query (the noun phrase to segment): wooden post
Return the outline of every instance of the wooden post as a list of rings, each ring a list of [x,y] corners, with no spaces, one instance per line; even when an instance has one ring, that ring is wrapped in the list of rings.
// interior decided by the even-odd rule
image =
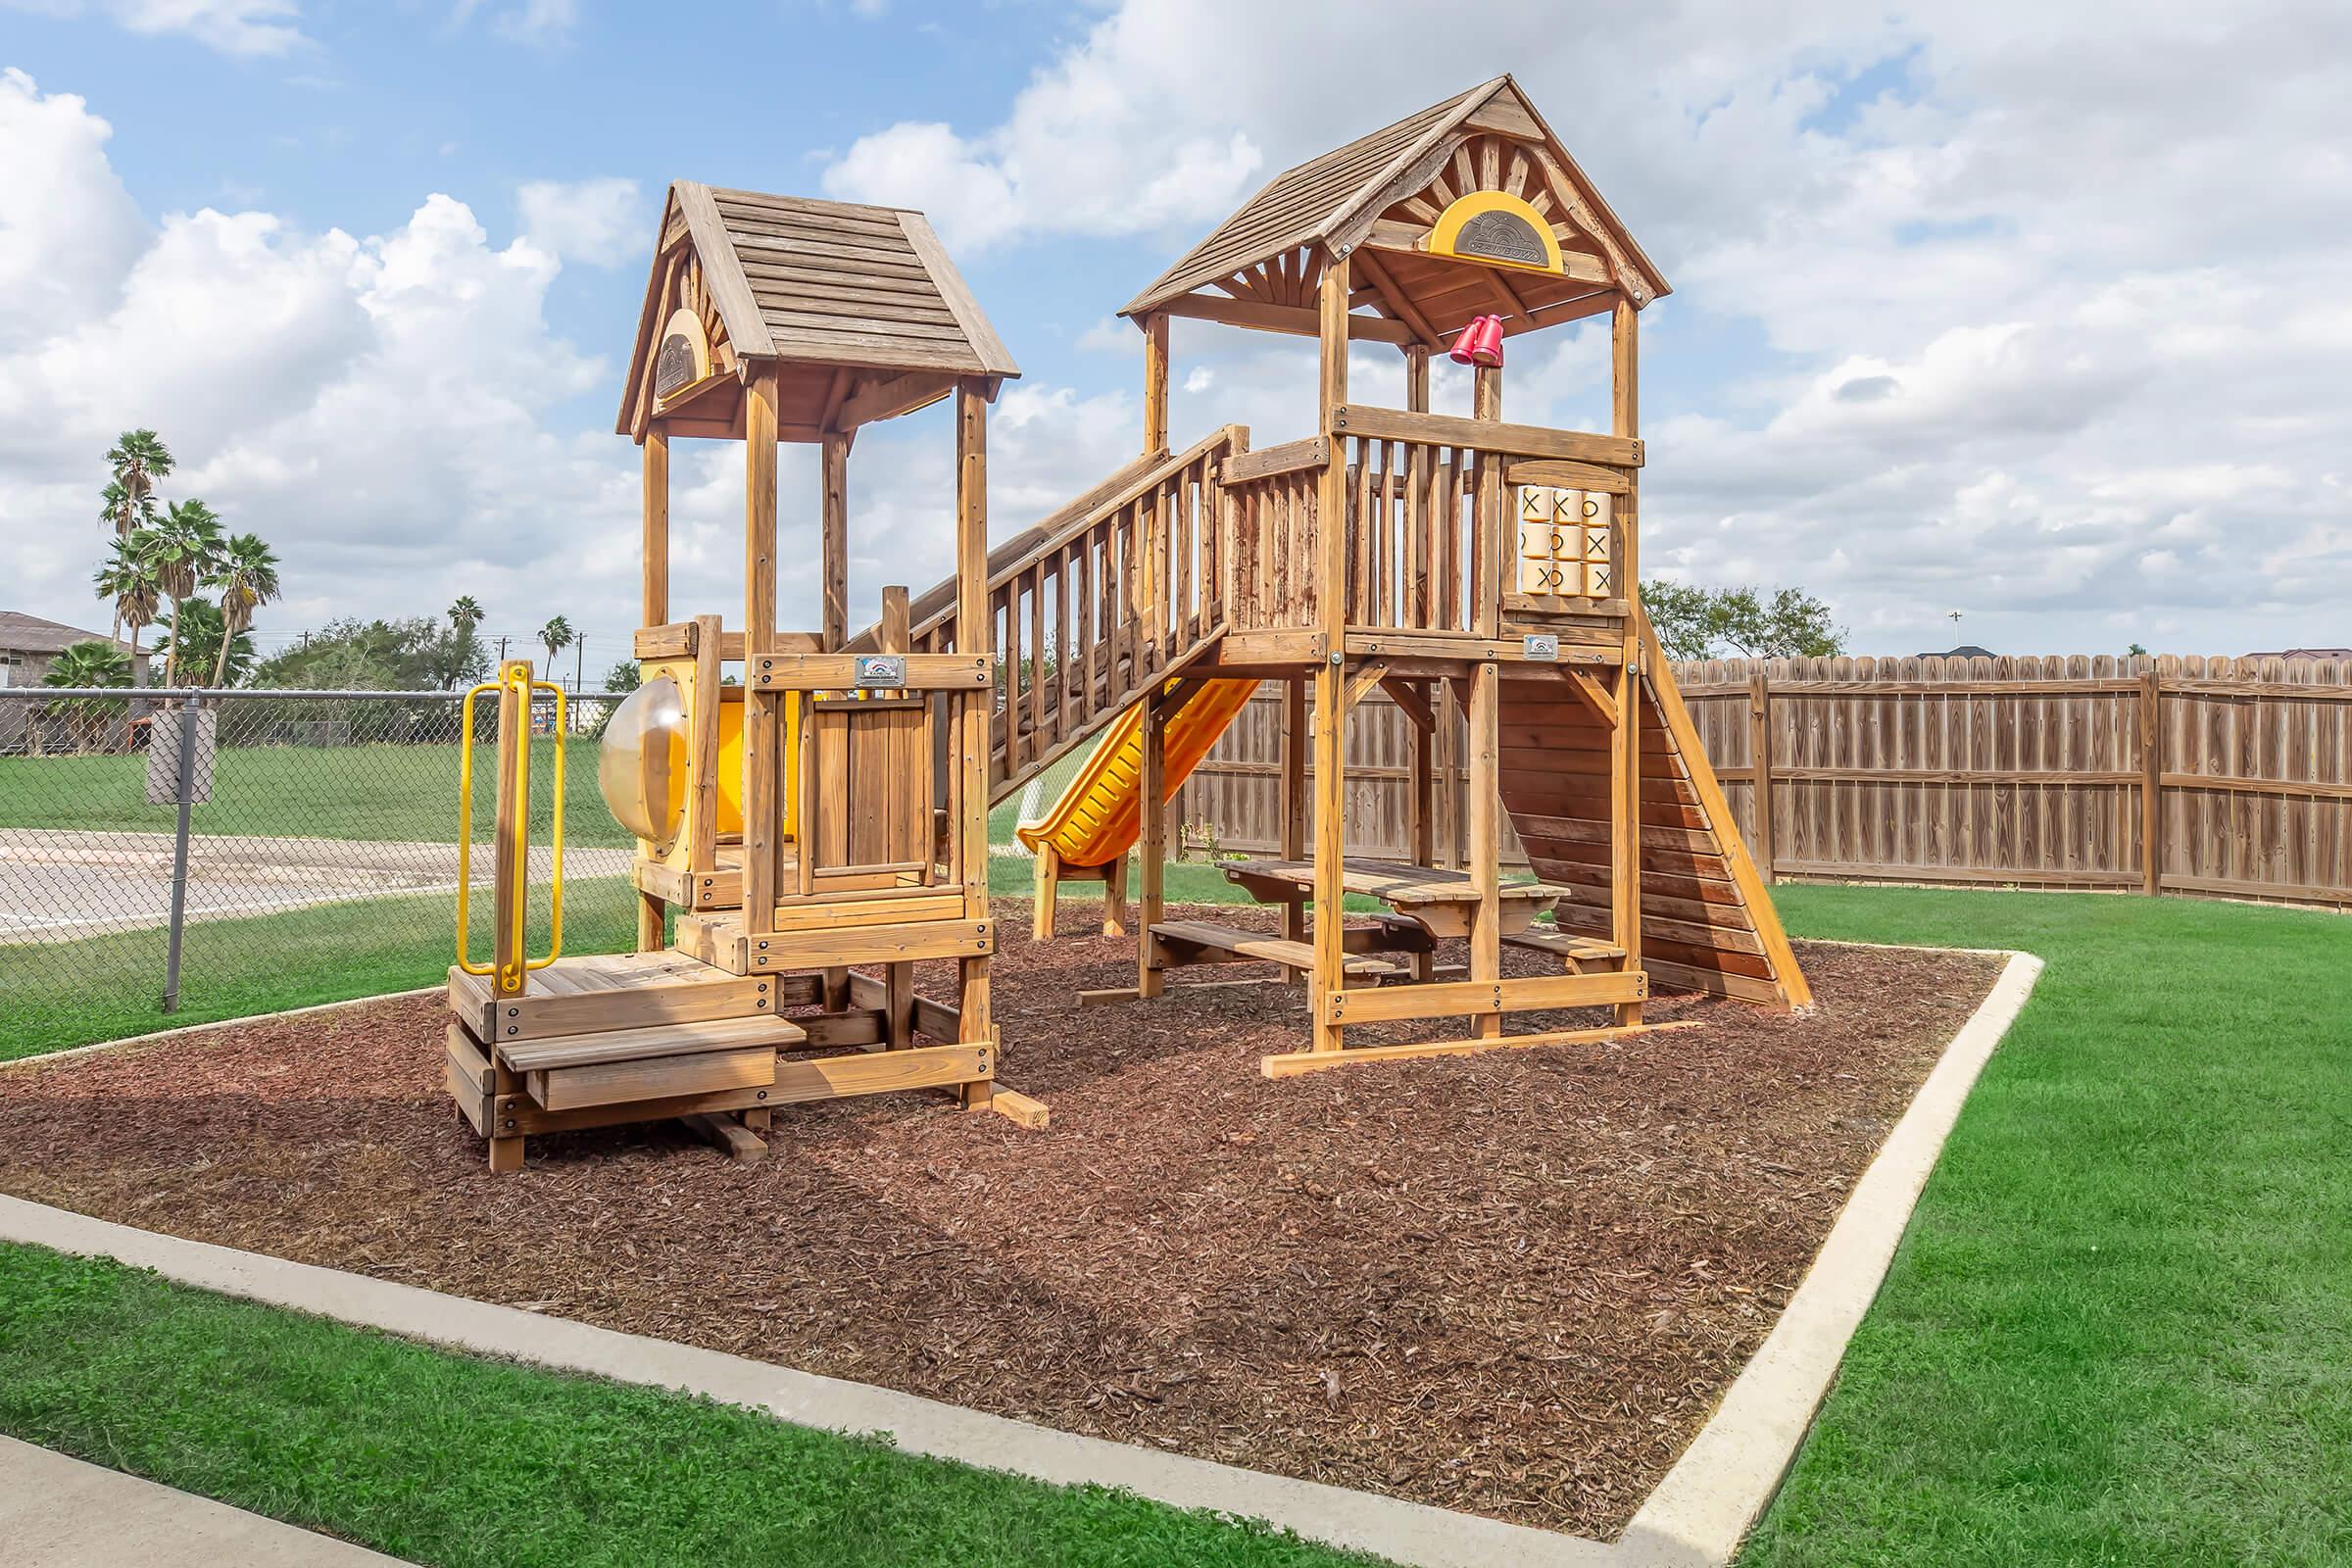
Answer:
[[[1297,862],[1306,858],[1308,813],[1307,760],[1309,740],[1306,697],[1310,676],[1295,675],[1284,681],[1281,750],[1280,858]],[[1284,903],[1283,935],[1287,940],[1303,941],[1306,933],[1305,901],[1295,895]]]
[[[1166,811],[1164,806],[1166,779],[1165,748],[1167,715],[1164,683],[1154,678],[1145,697],[1141,720],[1142,759],[1138,800],[1139,818],[1140,906],[1137,920],[1139,963],[1137,992],[1142,999],[1162,995],[1164,958],[1152,928],[1163,918]]]
[[[1641,809],[1641,723],[1643,710],[1638,544],[1639,469],[1629,470],[1632,487],[1616,508],[1618,588],[1630,607],[1623,624],[1617,702],[1619,720],[1612,737],[1612,927],[1614,941],[1625,950],[1624,970],[1629,973],[1642,969]],[[1632,439],[1639,436],[1638,344],[1637,312],[1631,301],[1620,296],[1612,315],[1612,434]],[[1623,1027],[1642,1022],[1642,1003],[1617,1004],[1616,1022]]]
[[[984,660],[993,659],[993,625],[988,607],[986,383],[966,378],[956,387],[956,653]],[[993,689],[985,688],[956,697],[957,735],[954,753],[959,780],[955,795],[957,818],[950,827],[961,848],[957,860],[963,885],[965,919],[988,919],[988,783]],[[959,1035],[962,1043],[995,1042],[991,1010],[991,959],[986,955],[959,960]],[[986,1081],[965,1085],[961,1095],[966,1107],[986,1107],[993,1095],[992,1086]]]
[[[518,932],[519,914],[527,906],[527,776],[532,667],[528,661],[511,661],[501,665],[498,715],[496,812],[493,846],[494,885],[493,995],[500,999],[523,995],[526,988],[526,950]],[[492,1127],[487,1159],[492,1172],[507,1173],[522,1169],[525,1141],[519,1136],[502,1136]],[[520,1077],[502,1065],[493,1048],[494,1093],[503,1096],[521,1091]]]
[[[1436,721],[1428,726],[1414,725],[1412,738],[1409,820],[1410,856],[1414,863],[1435,866],[1436,815],[1441,796],[1437,788],[1436,771],[1439,765]],[[1429,350],[1425,345],[1413,344],[1404,349],[1406,365],[1405,399],[1407,412],[1428,412],[1430,383]],[[1439,695],[1444,682],[1432,681],[1423,684],[1424,697],[1432,716],[1439,714]],[[1436,586],[1433,580],[1423,590],[1434,595]]]
[[[820,445],[821,499],[820,517],[821,555],[822,629],[824,651],[839,651],[848,639],[847,578],[847,465],[854,433],[826,433]]]
[[[1033,896],[1033,917],[1032,940],[1039,943],[1051,941],[1055,933],[1055,915],[1060,862],[1058,854],[1049,842],[1040,846],[1036,855]]]
[[[1346,610],[1348,601],[1347,441],[1335,429],[1335,411],[1348,400],[1349,262],[1346,257],[1329,258],[1318,284],[1320,365],[1318,429],[1330,447],[1317,491],[1322,656],[1315,674],[1314,783],[1314,970],[1308,996],[1313,1023],[1312,1049],[1319,1052],[1342,1049],[1343,1031],[1327,1017],[1328,998],[1343,986],[1344,767]]]
[[[1750,748],[1753,766],[1751,857],[1764,883],[1775,883],[1773,796],[1771,771],[1773,739],[1771,719],[1769,675],[1763,663],[1758,662],[1751,677],[1751,727]]]
[[[2152,661],[2141,676],[2140,705],[2140,732],[2142,800],[2141,828],[2143,847],[2143,894],[2156,897],[2161,891],[2163,868],[2161,677]]]
[[[1169,318],[1165,312],[1152,312],[1145,317],[1142,323],[1145,334],[1144,455],[1158,456],[1168,452],[1169,342]]]
[[[1480,661],[1471,666],[1468,725],[1469,794],[1465,859],[1479,901],[1471,918],[1469,978],[1475,983],[1500,980],[1499,816],[1499,665],[1494,661]],[[1475,631],[1489,637],[1499,635],[1501,579],[1505,558],[1504,535],[1512,523],[1504,514],[1500,463],[1494,454],[1480,453],[1475,462],[1476,541],[1473,620]],[[1474,418],[1497,422],[1501,416],[1501,368],[1479,368],[1474,379]],[[1499,1011],[1475,1014],[1474,1033],[1481,1038],[1499,1038],[1505,1025]]]
[[[650,627],[667,623],[669,612],[669,456],[667,431],[658,422],[649,427],[643,447],[642,511],[641,624]],[[659,896],[639,891],[637,898],[636,952],[660,952],[666,944],[665,904]],[[645,854],[648,847],[640,843],[639,855]]]
[[[1126,935],[1128,928],[1128,858],[1123,854],[1104,867],[1104,905],[1102,934],[1109,937]]]
[[[776,559],[778,370],[769,363],[756,371],[746,397],[745,648],[747,663],[776,649],[777,563]],[[753,685],[747,680],[743,740],[745,775],[742,915],[746,933],[772,932],[778,880],[782,802],[778,769],[782,741],[782,694]]]

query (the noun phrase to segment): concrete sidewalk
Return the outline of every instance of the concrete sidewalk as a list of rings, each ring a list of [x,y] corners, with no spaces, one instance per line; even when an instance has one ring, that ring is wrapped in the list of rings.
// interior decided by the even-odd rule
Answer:
[[[398,1568],[399,1560],[343,1542],[0,1436],[0,1537],[10,1568],[216,1568],[222,1563],[273,1568],[283,1565],[318,1565],[322,1568]]]

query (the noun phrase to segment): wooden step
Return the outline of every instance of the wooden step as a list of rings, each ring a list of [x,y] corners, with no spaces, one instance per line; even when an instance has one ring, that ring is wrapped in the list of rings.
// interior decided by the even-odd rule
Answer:
[[[1553,930],[1530,930],[1502,935],[1500,940],[1506,945],[1554,955],[1574,963],[1621,961],[1626,956],[1622,946],[1596,938]]]
[[[550,1111],[768,1086],[776,1081],[778,1053],[806,1045],[807,1033],[791,1021],[770,1017],[751,1017],[617,1030],[500,1043],[496,1052],[509,1069],[523,1075],[525,1090],[538,1104]]]
[[[1308,942],[1293,941],[1272,935],[1198,921],[1165,921],[1153,924],[1151,930],[1159,941],[1232,956],[1227,961],[1258,960],[1276,962],[1298,969],[1312,970],[1315,962],[1314,949]],[[1343,973],[1350,977],[1385,977],[1402,972],[1397,966],[1367,955],[1349,954],[1343,957]]]
[[[448,1002],[452,1013],[479,1041],[495,1043],[730,1018],[757,1017],[815,1000],[816,981],[763,975],[739,977],[676,950],[657,953],[581,956],[530,973],[520,997],[494,998],[489,977],[449,970]]]
[[[903,895],[862,899],[853,897],[833,904],[792,906],[791,917],[808,922],[808,928],[751,935],[744,930],[740,910],[679,916],[677,951],[728,973],[756,977],[777,972],[947,957],[980,957],[995,951],[995,921],[955,918],[893,918],[897,915],[939,909],[960,914],[961,890],[909,889]]]

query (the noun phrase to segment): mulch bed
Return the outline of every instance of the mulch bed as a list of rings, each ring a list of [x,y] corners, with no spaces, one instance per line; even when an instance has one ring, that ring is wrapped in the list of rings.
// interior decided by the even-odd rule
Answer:
[[[1652,1017],[1702,1016],[1706,1026],[1612,1043],[1372,1065],[1269,1082],[1257,1057],[1304,1045],[1304,1007],[1288,987],[1220,990],[1189,1002],[1079,1008],[1077,990],[1133,983],[1133,945],[1096,938],[1030,947],[1021,906],[1005,905],[995,980],[1005,1082],[1052,1104],[1044,1133],[904,1095],[779,1113],[770,1160],[740,1168],[672,1123],[533,1141],[525,1175],[495,1179],[440,1089],[444,1010],[436,999],[277,1021],[0,1074],[0,1189],[110,1219],[869,1382],[1060,1428],[1584,1535],[1614,1536],[1703,1422],[1801,1278],[1859,1172],[1999,968],[1996,958],[1798,945],[1820,1007],[1797,1019],[1692,998],[1653,1002]],[[1555,972],[1540,956],[1512,952],[1511,973]],[[1594,1017],[1559,1013],[1513,1027],[1573,1027]]]

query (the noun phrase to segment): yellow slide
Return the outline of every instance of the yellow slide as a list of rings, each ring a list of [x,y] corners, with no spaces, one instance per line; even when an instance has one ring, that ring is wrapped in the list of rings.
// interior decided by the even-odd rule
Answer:
[[[1130,705],[1112,724],[1080,772],[1042,820],[1019,824],[1015,836],[1034,853],[1050,845],[1065,865],[1101,866],[1126,854],[1140,835],[1139,802],[1142,764],[1142,703]],[[1259,683],[1253,678],[1207,680],[1168,720],[1166,735],[1166,789],[1172,794],[1241,712]]]

